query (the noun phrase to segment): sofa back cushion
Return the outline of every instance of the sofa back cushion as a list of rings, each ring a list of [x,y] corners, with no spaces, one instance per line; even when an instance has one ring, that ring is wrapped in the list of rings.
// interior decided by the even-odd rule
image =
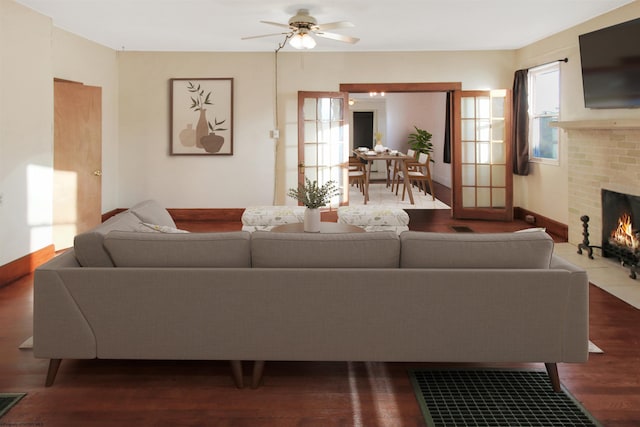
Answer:
[[[540,231],[525,233],[437,233],[408,231],[400,235],[401,245],[400,268],[490,268],[513,269],[532,269],[549,268],[553,250],[553,240],[547,233]]]
[[[177,232],[175,223],[166,209],[153,200],[147,200],[137,204],[125,211],[115,215],[93,229],[76,236],[74,240],[74,250],[77,259],[82,267],[113,267],[113,262],[103,246],[103,236],[111,231],[160,232]]]
[[[114,230],[123,231],[132,231],[150,233],[155,231],[142,224],[140,218],[129,211],[124,211],[112,217],[92,230],[76,235],[74,239],[74,251],[77,259],[81,266],[86,267],[113,267],[111,259],[103,246],[103,241],[104,235]]]
[[[309,233],[284,233],[257,231],[252,234],[251,248],[252,267],[265,268],[397,268],[399,263],[400,245],[399,239],[395,232],[389,231],[365,233],[349,233],[331,234]]]
[[[115,267],[179,267],[192,268],[203,267],[216,268],[251,267],[251,248],[250,233],[241,231],[235,232],[200,233],[147,233],[112,231],[104,236],[104,247],[112,260]]]

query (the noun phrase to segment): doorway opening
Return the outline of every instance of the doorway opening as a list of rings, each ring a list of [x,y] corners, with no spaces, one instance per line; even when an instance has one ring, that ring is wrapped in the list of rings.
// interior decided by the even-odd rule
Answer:
[[[374,124],[374,111],[353,111],[353,148],[362,147],[373,148]]]
[[[355,141],[355,132],[358,126],[356,114],[361,111],[374,110],[377,114],[374,125],[374,132],[380,132],[382,143],[387,148],[405,152],[408,148],[408,134],[415,132],[414,125],[433,134],[434,150],[432,154],[434,160],[431,164],[431,169],[434,179],[447,188],[451,189],[453,172],[450,157],[445,154],[450,148],[445,143],[446,138],[454,134],[450,131],[446,136],[447,94],[462,87],[457,83],[391,83],[387,84],[342,84],[339,90],[348,92],[351,106],[354,148],[361,145]],[[376,171],[373,178],[378,180],[387,178],[384,162],[374,162],[372,169]]]

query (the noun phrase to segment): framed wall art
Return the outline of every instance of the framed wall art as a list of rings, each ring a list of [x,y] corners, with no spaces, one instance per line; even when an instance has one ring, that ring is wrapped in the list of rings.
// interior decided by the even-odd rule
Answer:
[[[171,78],[170,83],[170,122],[171,126],[170,149],[170,155],[233,155],[233,78]]]

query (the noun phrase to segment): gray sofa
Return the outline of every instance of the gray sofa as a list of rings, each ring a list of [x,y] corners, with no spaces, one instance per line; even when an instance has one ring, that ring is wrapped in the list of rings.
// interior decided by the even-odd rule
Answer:
[[[96,229],[77,236],[73,248],[36,269],[34,283],[34,356],[51,359],[46,384],[53,384],[61,359],[119,359],[230,360],[236,386],[243,387],[242,360],[256,361],[251,384],[256,387],[262,379],[265,361],[285,360],[308,361],[482,362],[494,363],[531,362],[545,363],[555,389],[560,390],[557,362],[586,362],[588,355],[588,279],[585,271],[553,255],[553,240],[544,232],[482,234],[472,233],[379,232],[344,234],[286,233],[265,232],[179,233],[169,214],[155,202],[147,201],[111,218]]]

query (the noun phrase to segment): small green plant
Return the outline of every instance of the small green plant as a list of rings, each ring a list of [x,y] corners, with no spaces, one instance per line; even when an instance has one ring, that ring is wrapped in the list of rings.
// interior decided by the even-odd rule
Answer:
[[[228,129],[219,127],[219,125],[222,125],[226,120],[217,121],[217,118],[214,119],[215,126],[210,123],[212,122],[208,121],[208,125],[209,129],[213,132],[218,131],[224,131]]]
[[[297,189],[291,188],[286,195],[295,199],[306,207],[314,209],[324,206],[330,202],[331,198],[339,194],[339,191],[335,185],[335,182],[331,180],[319,187],[317,181],[312,181],[305,177],[305,183],[299,185]]]
[[[195,95],[190,97],[192,102],[190,108],[194,111],[199,111],[203,110],[205,105],[214,105],[212,98],[212,91],[209,91],[205,96],[205,91],[202,89],[200,84],[196,85],[193,82],[189,81],[187,85],[188,92],[195,94]],[[209,120],[207,123],[209,130],[213,132],[218,131],[224,131],[228,128],[219,127],[227,120],[225,119],[219,121],[215,117],[213,125]]]
[[[205,105],[214,105],[211,99],[212,91],[209,91],[205,97],[205,93],[200,84],[196,85],[189,81],[187,87],[187,88],[190,93],[194,93],[197,95],[191,97],[192,105],[189,107],[195,111],[201,111]]]
[[[433,135],[427,131],[414,126],[416,132],[409,134],[408,141],[409,147],[418,153],[423,153],[430,155],[433,150],[433,145],[430,141]]]

